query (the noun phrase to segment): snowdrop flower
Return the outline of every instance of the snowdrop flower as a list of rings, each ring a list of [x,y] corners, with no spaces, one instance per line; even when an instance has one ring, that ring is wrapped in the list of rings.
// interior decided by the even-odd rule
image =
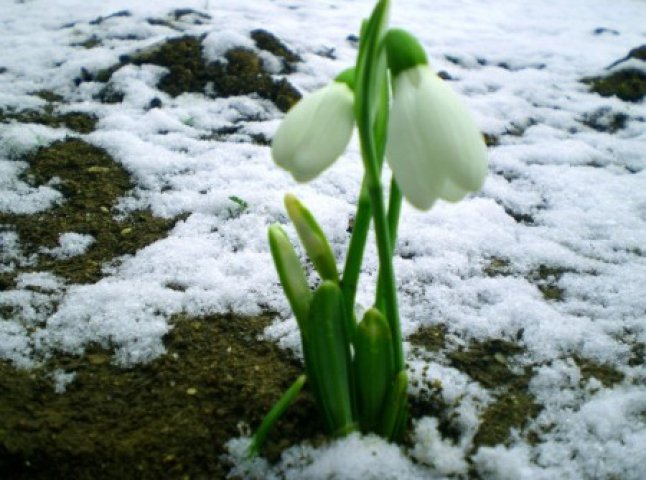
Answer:
[[[354,113],[353,108],[354,94],[342,75],[333,82],[299,101],[286,115],[280,125],[273,139],[271,152],[275,163],[290,172],[297,182],[306,182],[312,180],[333,163],[345,150],[351,138],[354,124]]]
[[[424,51],[414,37],[401,30],[391,30],[385,38],[390,70],[394,78],[393,95],[386,150],[386,157],[404,197],[414,206],[423,210],[429,209],[438,198],[453,202],[459,201],[469,192],[479,190],[484,182],[487,171],[487,153],[483,138],[469,112],[456,93],[429,68]]]

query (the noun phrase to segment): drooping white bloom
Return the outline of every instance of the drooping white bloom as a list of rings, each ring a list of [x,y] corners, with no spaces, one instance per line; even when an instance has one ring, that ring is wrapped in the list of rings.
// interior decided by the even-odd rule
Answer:
[[[290,172],[297,181],[304,182],[312,180],[333,163],[345,150],[351,138],[354,124],[353,93],[346,83],[335,81],[299,101],[285,116],[274,137],[272,144],[272,156],[276,164]]]
[[[397,73],[395,78],[386,152],[387,159],[404,197],[414,206],[423,210],[429,209],[438,198],[453,202],[461,200],[467,193],[479,190],[484,182],[487,171],[487,153],[483,138],[467,109],[456,93],[425,64],[420,64]]]

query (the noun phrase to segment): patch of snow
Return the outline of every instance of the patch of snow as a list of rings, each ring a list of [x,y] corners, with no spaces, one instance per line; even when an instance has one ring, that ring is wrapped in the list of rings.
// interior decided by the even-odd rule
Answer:
[[[95,238],[91,235],[72,232],[67,232],[59,236],[59,246],[52,248],[42,248],[40,252],[58,259],[65,259],[84,254],[91,245],[95,242]]]
[[[16,159],[34,151],[40,147],[44,147],[55,141],[65,138],[67,131],[62,129],[55,129],[44,125],[13,122],[2,126],[0,130],[0,157],[5,163],[6,159]],[[9,178],[16,176],[18,172],[6,172],[12,174],[3,181],[9,183]]]
[[[76,377],[76,372],[67,372],[61,369],[57,369],[52,372],[51,377],[54,384],[54,390],[57,394],[61,394],[65,393],[69,384],[73,382]]]
[[[256,50],[255,44],[249,36],[234,30],[226,29],[228,30],[217,30],[210,33],[202,40],[203,56],[210,62],[228,63],[224,54],[229,50],[235,48],[244,48],[252,51]]]
[[[415,429],[414,438],[415,445],[411,453],[412,457],[418,461],[427,465],[434,467],[437,472],[443,475],[466,475],[468,471],[468,465],[464,457],[465,452],[460,448],[453,445],[451,441],[442,439],[442,436],[438,429],[439,421],[435,418],[425,417],[418,421]]]
[[[443,478],[426,469],[414,464],[404,454],[401,448],[373,435],[364,436],[354,433],[347,437],[335,440],[317,449],[307,445],[299,445],[289,448],[283,452],[279,463],[271,467],[262,459],[247,460],[245,454],[250,440],[246,438],[236,439],[229,442],[230,459],[236,464],[229,475],[253,480],[268,479],[285,479],[296,480],[305,478],[314,480],[336,478],[380,480],[398,480],[402,478],[414,480],[430,480]]]
[[[62,201],[63,195],[50,184],[33,187],[20,179],[20,175],[27,169],[27,162],[20,161],[4,160],[0,159],[0,211],[15,214],[32,214],[43,211]]]

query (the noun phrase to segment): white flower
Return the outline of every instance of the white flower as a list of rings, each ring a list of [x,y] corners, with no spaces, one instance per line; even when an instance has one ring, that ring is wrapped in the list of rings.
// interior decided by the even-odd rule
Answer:
[[[272,143],[272,156],[276,164],[289,171],[298,182],[309,182],[333,163],[345,150],[351,138],[354,124],[353,93],[346,83],[335,81],[299,101],[287,114],[277,130]]]
[[[456,93],[426,65],[421,64],[399,72],[395,79],[392,105],[390,116],[386,155],[398,185],[406,199],[414,206],[423,210],[429,209],[438,198],[453,202],[459,201],[469,192],[479,190],[484,182],[487,171],[487,153],[483,138],[468,111]]]

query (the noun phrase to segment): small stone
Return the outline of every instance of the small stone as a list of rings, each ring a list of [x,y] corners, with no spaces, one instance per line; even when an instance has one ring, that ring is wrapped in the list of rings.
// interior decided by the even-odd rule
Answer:
[[[195,396],[198,392],[197,388],[193,387],[188,387],[186,391],[186,394],[190,396]]]
[[[162,107],[162,101],[160,98],[156,97],[154,97],[149,103],[148,107],[149,109],[160,108]]]
[[[106,173],[110,171],[111,170],[107,167],[97,166],[93,166],[91,167],[90,167],[86,170],[90,173],[98,173],[96,174]]]
[[[507,365],[507,361],[504,355],[498,352],[494,354],[494,359],[499,363],[503,365]]]
[[[88,353],[87,358],[90,364],[95,365],[101,365],[107,363],[109,359],[107,355],[101,354],[89,354]]]

